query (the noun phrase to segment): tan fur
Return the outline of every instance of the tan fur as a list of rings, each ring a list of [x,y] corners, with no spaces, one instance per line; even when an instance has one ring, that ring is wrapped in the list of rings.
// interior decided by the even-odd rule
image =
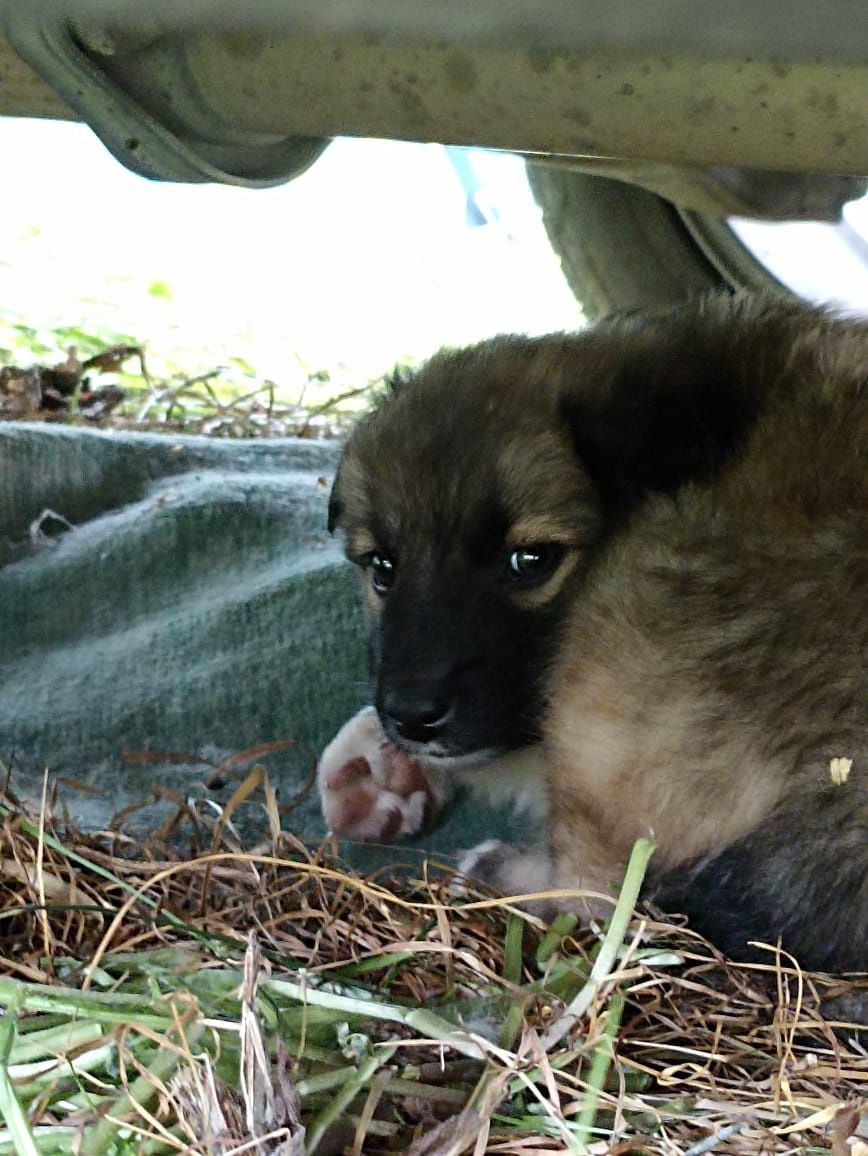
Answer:
[[[333,519],[345,531],[355,561],[375,548],[391,552],[402,587],[365,596],[378,633],[378,706],[388,725],[388,692],[445,669],[435,687],[447,686],[458,721],[444,728],[433,759],[493,750],[491,712],[501,718],[504,750],[530,737],[540,742],[551,811],[548,840],[551,885],[612,891],[637,836],[652,833],[658,844],[653,878],[701,911],[708,895],[718,905],[721,942],[781,933],[816,962],[854,966],[864,959],[868,919],[868,368],[868,328],[834,321],[816,311],[761,300],[711,303],[668,319],[533,342],[510,338],[435,358],[415,382],[362,425],[349,445],[335,492]],[[535,585],[496,584],[496,558],[538,542],[558,546],[558,565]],[[535,733],[512,729],[510,638],[528,690],[541,687]],[[494,882],[522,890],[521,859],[489,855]],[[823,928],[800,930],[819,894],[835,907]],[[840,755],[854,760],[848,785],[833,787],[828,762]],[[424,763],[427,746],[391,737]],[[540,882],[539,855],[527,859],[526,881]],[[461,642],[489,612],[470,653]],[[846,856],[844,878],[836,858],[835,839]],[[455,655],[443,638],[455,624]]]
[[[740,461],[715,483],[683,494],[677,509],[668,498],[649,502],[611,559],[605,579],[577,605],[553,679],[553,700],[547,727],[552,762],[554,841],[563,848],[555,869],[561,881],[573,876],[583,857],[570,836],[574,818],[556,830],[568,799],[578,799],[613,853],[609,877],[618,879],[634,839],[651,831],[659,843],[658,866],[670,867],[716,852],[756,828],[787,793],[805,794],[828,778],[829,760],[839,754],[855,758],[862,781],[867,777],[865,641],[868,461],[850,451],[868,445],[865,408],[826,409],[813,403],[828,390],[821,381],[801,405],[789,405],[757,429]],[[687,544],[691,590],[677,590],[684,551]],[[728,604],[739,613],[733,622],[721,617]],[[649,585],[647,574],[666,576]]]

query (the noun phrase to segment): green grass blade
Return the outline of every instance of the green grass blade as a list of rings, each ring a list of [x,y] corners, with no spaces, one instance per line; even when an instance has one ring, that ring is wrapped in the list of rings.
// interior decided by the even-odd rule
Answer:
[[[10,1002],[5,1016],[0,1021],[0,1112],[10,1133],[17,1156],[38,1156],[38,1151],[27,1116],[17,1098],[9,1071],[8,1063],[15,1041],[20,998]]]
[[[637,840],[630,857],[620,894],[602,945],[587,982],[563,1013],[543,1037],[542,1044],[547,1051],[555,1046],[587,1011],[600,987],[611,972],[637,902],[648,864],[656,846],[651,839],[643,837]]]

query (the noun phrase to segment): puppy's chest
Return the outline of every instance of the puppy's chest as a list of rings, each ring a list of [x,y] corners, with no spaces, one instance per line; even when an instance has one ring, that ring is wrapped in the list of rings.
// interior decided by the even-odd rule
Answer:
[[[753,828],[775,803],[780,787],[778,776],[759,766],[752,744],[750,726],[727,716],[726,706],[711,699],[687,680],[667,679],[625,664],[607,663],[575,673],[563,682],[548,719],[549,781],[553,823],[568,825],[578,817],[594,826],[609,842],[626,850],[641,835],[652,833],[660,845],[659,857],[672,861],[691,859],[719,849]]]

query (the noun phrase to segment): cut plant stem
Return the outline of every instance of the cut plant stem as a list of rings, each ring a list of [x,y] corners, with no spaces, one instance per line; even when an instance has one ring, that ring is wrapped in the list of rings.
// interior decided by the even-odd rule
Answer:
[[[648,863],[657,845],[650,839],[644,837],[637,840],[633,848],[617,903],[599,953],[586,983],[564,1012],[551,1026],[542,1039],[542,1046],[548,1051],[558,1043],[588,1011],[600,987],[611,972],[637,902]]]
[[[614,995],[607,1009],[603,1031],[594,1053],[588,1078],[585,1098],[577,1123],[571,1146],[575,1152],[584,1153],[595,1121],[600,1093],[603,1087],[614,1053],[614,1042],[621,1020],[624,1004],[624,996],[619,993]]]
[[[344,1110],[367,1085],[381,1066],[390,1060],[396,1049],[394,1045],[377,1049],[373,1055],[366,1059],[343,1085],[330,1102],[321,1110],[308,1128],[305,1139],[305,1151],[308,1156],[315,1151],[330,1125],[339,1119]]]
[[[18,1156],[38,1156],[38,1148],[34,1139],[27,1116],[18,1100],[9,1071],[8,1062],[14,1043],[19,1010],[21,1005],[19,1000],[14,1000],[9,1003],[6,1016],[0,1021],[0,1113],[5,1121]]]
[[[265,980],[261,985],[263,990],[290,997],[301,1002],[328,1008],[349,1015],[372,1019],[380,1019],[404,1024],[425,1037],[433,1039],[473,1058],[484,1059],[485,1055],[482,1049],[470,1036],[459,1028],[426,1009],[412,1008],[349,997],[320,990],[309,982],[304,984],[277,978]]]

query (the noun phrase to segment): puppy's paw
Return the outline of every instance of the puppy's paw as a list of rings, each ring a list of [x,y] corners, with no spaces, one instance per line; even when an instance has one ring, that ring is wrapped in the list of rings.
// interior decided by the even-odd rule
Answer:
[[[318,781],[324,817],[330,831],[337,836],[363,841],[386,841],[417,833],[443,801],[444,792],[432,782],[417,762],[387,742],[374,709],[366,707],[345,724],[322,754],[318,769]]]
[[[529,850],[495,840],[487,840],[464,853],[459,860],[459,871],[473,880],[477,880],[506,896],[520,896],[548,890],[551,886],[551,860],[545,852]],[[555,911],[554,905],[549,900],[525,900],[520,904],[523,908],[545,918],[551,917]]]

